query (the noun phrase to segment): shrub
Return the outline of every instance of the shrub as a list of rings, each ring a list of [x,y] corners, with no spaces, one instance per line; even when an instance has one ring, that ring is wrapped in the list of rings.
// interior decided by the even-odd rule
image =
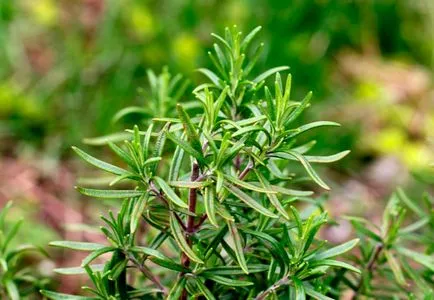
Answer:
[[[210,81],[196,87],[193,92],[196,101],[175,104],[179,96],[171,97],[165,84],[154,85],[154,90],[168,96],[155,97],[155,101],[172,101],[165,106],[176,109],[177,117],[168,117],[153,108],[154,118],[145,122],[145,127],[134,126],[123,146],[109,142],[109,146],[124,164],[120,166],[102,161],[75,147],[75,152],[89,164],[116,176],[110,186],[126,181],[129,189],[98,189],[79,187],[80,193],[95,198],[123,200],[118,213],[109,212],[102,217],[104,224],[100,229],[109,241],[107,245],[70,241],[51,242],[52,246],[90,252],[80,267],[56,269],[60,274],[76,274],[87,273],[94,287],[83,287],[93,296],[80,298],[48,291],[42,293],[51,299],[182,299],[202,297],[209,299],[266,299],[280,298],[303,299],[307,298],[324,299],[338,295],[345,284],[351,287],[360,275],[346,275],[350,273],[359,274],[360,270],[352,265],[335,258],[355,247],[359,240],[355,239],[336,246],[329,246],[319,235],[320,228],[328,222],[327,212],[311,197],[313,192],[293,188],[305,180],[304,176],[287,172],[289,165],[303,170],[313,182],[324,189],[330,188],[312,167],[312,163],[331,163],[346,156],[349,150],[327,156],[308,155],[316,142],[311,140],[300,143],[299,138],[306,132],[321,127],[335,127],[340,125],[329,121],[318,121],[296,126],[299,116],[309,107],[312,94],[308,93],[302,101],[293,101],[291,95],[291,75],[284,77],[279,73],[288,70],[286,66],[272,68],[256,76],[251,75],[264,46],[253,42],[259,27],[244,37],[235,29],[226,29],[224,37],[213,35],[217,42],[209,55],[216,71],[199,69]],[[383,247],[388,247],[394,228],[381,237]],[[393,259],[384,251],[397,279],[401,279]],[[368,278],[372,270],[363,259],[358,261]],[[367,279],[354,288],[360,293],[367,291]],[[297,207],[300,202],[306,202],[310,209],[301,211]],[[265,81],[274,76],[274,87],[265,86]],[[371,243],[360,246],[362,251],[369,252]],[[109,258],[102,264],[93,263],[103,256]],[[359,224],[359,219],[353,218],[352,223]],[[123,116],[128,110],[117,115]]]

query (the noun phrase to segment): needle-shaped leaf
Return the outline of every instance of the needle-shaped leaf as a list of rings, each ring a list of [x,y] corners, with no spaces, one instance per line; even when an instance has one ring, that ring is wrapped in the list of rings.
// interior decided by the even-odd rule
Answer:
[[[170,180],[169,185],[174,187],[181,188],[196,189],[205,187],[209,185],[211,183],[208,181],[171,181]]]
[[[87,188],[77,187],[77,190],[82,194],[87,196],[99,198],[114,199],[119,199],[135,197],[141,196],[144,192],[145,191],[133,190],[107,190],[93,189]]]
[[[237,259],[238,263],[241,268],[245,273],[245,274],[249,274],[249,272],[244,254],[244,248],[242,244],[242,240],[237,228],[233,221],[227,221],[228,226],[230,235],[232,239],[233,243],[235,247],[235,252]]]
[[[212,185],[205,187],[204,192],[203,198],[204,202],[205,211],[211,224],[218,228],[219,227],[218,223],[216,219],[215,204],[216,198],[215,187]]]
[[[270,202],[282,216],[288,220],[289,220],[289,216],[284,208],[275,194],[271,193],[266,194]],[[267,179],[263,176],[261,172],[257,170],[255,170],[255,172],[259,180],[262,184],[265,189],[270,190],[270,184]]]
[[[106,247],[105,245],[95,243],[85,242],[65,241],[54,241],[49,243],[50,247],[51,246],[70,249],[74,250],[85,251],[92,251],[100,249]]]
[[[217,267],[211,267],[207,268],[202,271],[199,272],[199,274],[206,273],[223,276],[230,276],[243,275],[246,273],[238,266],[221,266]],[[254,273],[258,273],[267,271],[269,268],[269,266],[264,264],[249,264],[247,265],[249,272],[249,274]]]
[[[343,158],[349,154],[350,152],[348,149],[347,151],[343,151],[333,155],[325,156],[304,156],[306,160],[310,162],[311,163],[330,163],[335,162]],[[292,159],[295,160],[295,159],[296,158]]]
[[[310,284],[306,283],[302,284],[304,285],[305,293],[315,299],[320,300],[334,300],[334,299],[320,293],[316,291],[315,290]]]
[[[183,291],[186,284],[186,277],[180,275],[170,290],[168,295],[167,298],[169,300],[176,300],[180,299],[181,296]]]
[[[325,251],[316,254],[314,258],[317,260],[327,259],[328,258],[337,256],[346,252],[350,250],[356,246],[359,242],[359,239],[354,239],[345,243],[329,249]]]
[[[278,216],[269,210],[264,207],[251,197],[247,194],[240,190],[240,189],[229,183],[224,183],[225,188],[228,190],[239,199],[252,208],[264,215],[268,217],[275,218],[279,217]]]
[[[253,283],[245,280],[237,280],[226,277],[211,274],[207,273],[206,274],[202,274],[203,277],[224,285],[234,287],[242,287],[249,286],[253,285]]]
[[[316,128],[328,126],[337,127],[338,127],[342,126],[338,123],[329,121],[317,121],[315,122],[309,123],[301,126],[295,129],[291,129],[284,133],[284,138],[286,139],[290,139],[295,137],[303,133]]]
[[[294,300],[305,300],[306,298],[305,290],[303,285],[301,281],[297,278],[295,276],[292,278],[294,289]]]
[[[431,271],[434,272],[434,257],[417,252],[403,247],[398,247],[397,250],[399,253],[426,267]]]
[[[208,69],[204,68],[200,68],[196,70],[203,74],[210,79],[213,84],[217,87],[219,88],[223,88],[223,86],[222,82],[218,76],[215,73]]]
[[[180,147],[186,152],[192,156],[197,159],[197,160],[201,165],[205,165],[206,163],[205,159],[203,156],[202,152],[199,152],[194,149],[190,144],[183,140],[178,137],[172,133],[171,132],[167,132],[167,137],[175,143],[176,145]]]
[[[122,109],[116,113],[112,119],[112,122],[115,123],[119,121],[121,119],[128,115],[135,114],[143,115],[143,116],[147,117],[151,117],[149,109],[143,108],[144,107],[130,106],[132,107],[127,107]]]
[[[261,26],[258,26],[252,30],[249,34],[247,34],[241,43],[240,48],[241,52],[244,52],[247,48],[252,40],[254,39],[257,34],[262,28]]]
[[[312,96],[312,92],[309,92],[297,107],[288,114],[284,121],[284,125],[285,127],[298,118],[298,117],[309,105],[310,100]]]
[[[80,296],[70,295],[62,293],[54,292],[46,290],[41,290],[41,294],[49,299],[56,300],[95,300],[100,299],[95,297]]]
[[[94,260],[100,256],[106,253],[114,251],[118,249],[114,247],[105,247],[96,250],[91,253],[85,258],[83,260],[81,266],[87,266]]]
[[[255,83],[259,83],[264,80],[268,78],[270,76],[276,73],[282,71],[287,70],[290,68],[287,66],[282,66],[278,67],[272,68],[264,72],[255,78],[256,79],[251,80]]]
[[[161,189],[170,201],[179,206],[184,208],[188,208],[188,206],[185,202],[181,200],[175,192],[169,185],[166,181],[161,178],[157,176],[155,176],[154,179],[157,184]]]
[[[276,194],[277,192],[271,189],[272,188],[261,187],[257,184],[252,184],[227,174],[225,174],[224,177],[227,181],[229,181],[235,185],[236,185],[243,188],[254,191],[264,193]]]
[[[200,279],[196,279],[195,281],[198,288],[204,297],[208,300],[212,300],[216,299],[212,293],[205,285]]]
[[[186,268],[172,260],[172,259],[168,257],[159,251],[148,247],[145,247],[135,246],[129,249],[133,252],[145,254],[151,261],[161,266],[175,271],[182,272],[186,272],[187,270]]]
[[[182,122],[188,138],[192,146],[197,152],[202,153],[202,148],[197,130],[196,126],[193,124],[189,116],[185,110],[182,105],[178,104],[177,107],[178,114]]]
[[[148,200],[149,193],[143,193],[137,200],[135,204],[131,215],[130,228],[131,233],[135,233],[136,230],[138,226],[139,222],[146,207]]]
[[[78,148],[74,146],[71,148],[84,160],[90,164],[98,168],[113,174],[118,175],[124,175],[129,173],[128,171],[100,160],[90,155]]]
[[[287,151],[289,152],[279,152],[271,154],[275,157],[277,157],[285,159],[290,159],[294,158],[300,162],[303,166],[309,175],[316,183],[322,187],[327,190],[331,190],[330,189],[327,184],[323,181],[315,171],[310,164],[305,158],[305,157],[297,152],[291,151]]]
[[[327,266],[338,267],[342,268],[347,269],[356,273],[361,273],[361,271],[353,266],[347,263],[335,260],[327,259],[321,259],[323,260],[314,261],[309,264],[312,268],[319,266]]]
[[[388,250],[387,250],[383,252],[391,269],[398,284],[402,286],[404,286],[406,283],[403,272],[400,265],[398,261],[392,253]]]
[[[203,264],[203,262],[201,258],[193,251],[186,241],[181,227],[173,213],[171,213],[170,220],[170,226],[172,234],[179,247],[180,247],[187,257],[189,257],[192,261]]]
[[[71,267],[67,268],[57,268],[53,270],[56,273],[64,275],[74,275],[87,274],[87,272],[85,268],[81,267]],[[93,272],[99,272],[103,271],[105,265],[103,264],[97,264],[93,265],[89,265],[89,266]]]

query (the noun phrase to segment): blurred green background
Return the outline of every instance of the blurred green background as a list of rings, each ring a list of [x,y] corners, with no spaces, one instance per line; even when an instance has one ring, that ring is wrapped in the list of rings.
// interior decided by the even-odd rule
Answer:
[[[260,24],[263,28],[259,38],[265,43],[266,50],[257,69],[285,65],[292,67],[294,94],[299,98],[310,89],[314,91],[314,105],[305,116],[306,120],[327,119],[342,123],[342,129],[317,133],[318,143],[314,149],[320,154],[352,149],[352,154],[330,169],[324,169],[335,187],[329,198],[332,216],[350,212],[362,213],[375,219],[383,200],[398,184],[407,187],[416,196],[434,184],[434,176],[429,164],[434,161],[433,147],[434,115],[434,2],[430,0],[310,0],[191,1],[171,0],[150,1],[120,0],[0,0],[0,167],[0,208],[9,200],[16,202],[11,218],[26,217],[25,228],[21,233],[21,241],[44,245],[57,236],[93,239],[80,231],[64,227],[65,223],[91,223],[98,215],[98,204],[82,202],[73,189],[76,176],[85,167],[74,158],[69,147],[82,143],[83,138],[104,135],[119,131],[132,122],[113,124],[113,115],[122,108],[133,105],[146,107],[148,99],[140,89],[147,89],[146,70],[150,68],[158,73],[167,65],[172,74],[181,73],[195,84],[204,80],[195,70],[198,66],[211,66],[207,54],[213,43],[211,32],[221,33],[225,26],[237,25],[242,31],[247,32]],[[108,155],[102,148],[95,147],[90,151]]]

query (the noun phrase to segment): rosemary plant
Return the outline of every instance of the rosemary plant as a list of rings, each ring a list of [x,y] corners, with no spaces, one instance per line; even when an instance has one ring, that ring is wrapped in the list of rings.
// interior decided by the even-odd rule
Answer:
[[[0,298],[5,299],[18,300],[26,297],[37,296],[39,289],[46,287],[50,280],[41,276],[37,276],[33,267],[23,262],[23,256],[26,252],[35,251],[47,256],[47,254],[44,250],[34,246],[23,244],[17,247],[12,247],[12,244],[24,220],[13,223],[10,229],[6,221],[6,217],[13,203],[9,201],[0,212]]]
[[[121,167],[102,161],[75,147],[74,151],[89,164],[116,176],[110,186],[126,180],[129,189],[98,189],[78,187],[78,191],[87,196],[122,201],[120,212],[104,214],[101,230],[107,239],[107,244],[67,241],[51,242],[52,246],[90,252],[80,267],[57,269],[61,274],[74,274],[87,273],[94,286],[83,288],[91,294],[87,297],[71,296],[48,291],[42,293],[52,299],[194,299],[201,297],[208,299],[305,299],[309,297],[317,299],[329,299],[330,288],[324,279],[331,269],[360,273],[358,269],[335,258],[356,246],[358,238],[332,248],[318,236],[319,229],[328,221],[327,213],[318,208],[311,213],[297,209],[299,200],[310,200],[313,191],[294,189],[298,176],[288,172],[288,163],[299,164],[314,183],[328,191],[329,187],[312,167],[312,163],[330,163],[345,157],[349,150],[328,156],[308,155],[316,142],[299,143],[299,137],[308,131],[322,127],[335,127],[340,125],[329,121],[318,121],[298,126],[295,121],[309,107],[312,94],[308,93],[300,102],[291,98],[291,75],[280,75],[289,68],[282,66],[270,69],[256,76],[252,74],[264,47],[254,42],[260,26],[245,36],[234,28],[225,30],[224,37],[213,34],[216,40],[209,55],[216,70],[198,69],[210,80],[194,88],[193,93],[197,105],[175,103],[179,97],[168,98],[176,116],[157,115],[142,127],[134,126],[123,145],[108,143],[110,147],[123,163]],[[266,86],[266,81],[274,78],[273,86]],[[128,110],[117,115],[122,117]]]

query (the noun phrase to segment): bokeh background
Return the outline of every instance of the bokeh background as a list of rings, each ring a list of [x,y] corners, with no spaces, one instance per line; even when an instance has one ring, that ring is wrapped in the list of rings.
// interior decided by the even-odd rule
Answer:
[[[17,243],[32,243],[45,247],[49,241],[62,238],[96,241],[100,238],[91,228],[81,224],[96,224],[103,204],[79,196],[73,188],[79,176],[93,174],[72,153],[69,146],[78,145],[109,160],[110,155],[106,148],[83,144],[83,139],[111,134],[131,125],[135,120],[113,123],[113,115],[122,108],[133,105],[147,107],[147,88],[146,69],[152,69],[158,73],[167,65],[172,74],[181,73],[195,84],[205,80],[194,70],[200,66],[211,66],[206,53],[214,44],[210,32],[221,33],[225,26],[236,24],[245,33],[259,25],[263,27],[260,37],[265,43],[266,51],[259,64],[259,69],[288,64],[292,69],[294,94],[299,98],[310,89],[314,91],[314,105],[303,117],[307,120],[325,119],[340,122],[343,126],[338,130],[323,130],[313,133],[318,140],[315,150],[318,154],[332,153],[348,149],[352,151],[348,157],[329,168],[320,168],[333,188],[325,203],[332,215],[353,214],[364,216],[375,222],[387,198],[397,185],[403,186],[412,197],[419,198],[424,190],[432,190],[434,175],[429,166],[434,160],[434,2],[430,0],[250,0],[240,1],[222,0],[187,1],[177,0],[142,1],[135,0],[0,0],[0,208],[9,200],[14,200],[14,207],[8,219],[26,218]],[[53,253],[51,259],[28,258],[37,262],[39,272],[49,276],[53,265],[78,265],[79,258]],[[347,240],[352,230],[343,224],[324,233],[331,241]],[[78,287],[78,282],[58,277],[62,291],[72,291]]]

